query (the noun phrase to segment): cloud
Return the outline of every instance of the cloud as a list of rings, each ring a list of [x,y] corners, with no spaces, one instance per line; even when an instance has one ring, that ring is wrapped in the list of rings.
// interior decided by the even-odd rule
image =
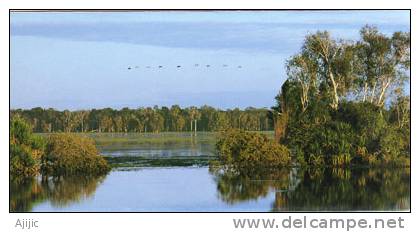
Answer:
[[[302,41],[304,34],[318,30],[327,30],[336,31],[351,38],[356,36],[361,25],[354,26],[322,25],[313,26],[302,24],[277,24],[261,23],[257,24],[235,23],[171,23],[152,22],[148,23],[134,23],[128,24],[108,23],[86,24],[30,24],[16,25],[12,27],[12,36],[34,36],[54,38],[79,41],[93,41],[114,42],[168,47],[191,48],[216,49],[251,50],[270,51],[274,52],[285,48],[296,49],[297,41]],[[397,30],[402,28],[399,26],[387,26],[387,30]]]

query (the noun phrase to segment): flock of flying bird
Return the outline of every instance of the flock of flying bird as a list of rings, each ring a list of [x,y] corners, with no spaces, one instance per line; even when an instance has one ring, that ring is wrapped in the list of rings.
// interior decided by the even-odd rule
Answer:
[[[138,69],[141,67],[137,66],[128,66],[128,68],[126,69],[130,70],[134,69]],[[156,68],[161,69],[165,67],[163,65],[159,65],[154,68]],[[146,70],[147,69],[153,68],[153,66],[145,66]],[[212,66],[208,64],[205,65],[206,68],[210,68]],[[236,66],[236,68],[241,69],[242,67],[243,66],[240,65]],[[228,67],[228,65],[227,64],[223,64],[222,67]],[[181,65],[177,65],[176,68],[182,68],[182,66]],[[194,67],[198,67],[200,66],[199,64],[195,64]]]

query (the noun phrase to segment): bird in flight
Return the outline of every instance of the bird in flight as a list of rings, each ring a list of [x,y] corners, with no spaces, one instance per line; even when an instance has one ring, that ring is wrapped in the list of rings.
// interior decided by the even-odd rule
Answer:
[[[137,65],[135,66],[128,66],[127,69],[129,70],[133,69],[137,69],[141,68]],[[226,64],[222,64],[222,67],[226,68],[227,67],[230,65]],[[157,68],[161,69],[165,66],[161,65],[156,66]],[[242,67],[244,66],[240,65],[235,66],[239,69],[244,68]],[[201,65],[197,63],[196,64],[195,62],[194,67],[198,67]],[[210,68],[211,66],[210,64],[206,64],[205,67]],[[145,66],[145,68],[149,69],[153,67],[151,66],[147,65],[149,66]],[[181,65],[177,65],[176,68],[180,68],[182,67]],[[204,67],[204,64],[203,65]]]

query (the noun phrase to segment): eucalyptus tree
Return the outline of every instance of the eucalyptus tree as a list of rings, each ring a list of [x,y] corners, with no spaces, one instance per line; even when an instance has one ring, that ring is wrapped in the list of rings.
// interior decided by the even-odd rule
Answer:
[[[353,47],[351,43],[344,41],[337,41],[330,36],[329,32],[325,31],[322,32],[318,31],[317,33],[311,34],[306,37],[302,49],[301,53],[306,56],[311,65],[309,70],[314,73],[316,72],[320,82],[323,82],[327,88],[329,103],[334,110],[337,110],[340,98],[346,95],[350,83],[349,79],[353,77],[352,65],[351,64],[353,56]]]
[[[117,132],[122,132],[124,127],[123,120],[122,116],[118,115],[114,117],[113,122],[114,120],[115,130]]]
[[[133,116],[133,112],[129,108],[125,107],[121,109],[119,113],[121,117],[122,121],[122,131],[120,132],[124,132],[127,133],[129,130],[129,122],[130,120]]]
[[[300,97],[301,111],[304,112],[308,106],[309,100],[310,91],[317,91],[318,85],[319,79],[318,81],[317,65],[316,61],[310,58],[309,54],[305,52],[306,53],[296,55],[292,57],[287,61],[286,65],[286,69],[287,75],[289,80],[296,82],[300,91]]]
[[[175,131],[182,131],[182,127],[183,129],[185,124],[185,120],[182,116],[182,110],[178,105],[174,105],[170,108],[170,112],[172,121],[172,130]]]
[[[64,110],[62,115],[63,129],[66,132],[72,132],[76,124],[76,120],[75,115],[74,113],[68,110]]]
[[[77,124],[76,127],[80,129],[79,132],[85,132],[86,128],[85,129],[86,125],[85,121],[87,120],[87,119],[89,115],[90,111],[86,110],[81,110],[73,112],[74,113],[74,117]]]
[[[380,33],[376,27],[366,26],[360,30],[361,39],[357,44],[357,48],[358,60],[360,68],[359,75],[359,79],[358,83],[361,90],[360,93],[362,101],[368,101],[379,106],[383,106],[391,89],[395,89],[404,84],[408,77],[407,73],[410,66],[410,33],[396,32],[390,37],[382,33]]]
[[[196,134],[197,130],[197,120],[199,120],[201,116],[201,115],[197,107],[191,107],[186,109],[188,112],[188,117],[190,121],[190,130],[192,133],[193,129],[193,124],[194,126],[194,131]]]

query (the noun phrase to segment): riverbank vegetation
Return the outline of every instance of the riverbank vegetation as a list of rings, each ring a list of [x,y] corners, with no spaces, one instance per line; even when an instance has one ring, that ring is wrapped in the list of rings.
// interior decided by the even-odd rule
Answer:
[[[276,167],[289,165],[291,160],[289,151],[286,147],[275,142],[274,140],[270,139],[265,135],[259,133],[242,131],[235,129],[230,129],[222,132],[216,144],[216,148],[218,160],[222,165],[226,165],[238,169],[247,169]]]
[[[17,117],[10,121],[10,133],[9,137],[10,153],[9,159],[10,165],[10,174],[18,176],[29,176],[36,175],[40,171],[41,163],[41,158],[44,154],[45,146],[45,141],[41,138],[32,134],[30,126],[21,118]]]
[[[219,159],[222,165],[227,165],[252,168],[256,166],[279,167],[290,164],[289,157],[292,156],[294,165],[331,166],[367,165],[372,166],[383,165],[410,166],[410,96],[405,93],[409,85],[410,53],[410,33],[396,32],[390,36],[380,33],[376,27],[366,26],[360,30],[360,41],[347,41],[333,38],[328,31],[318,32],[306,36],[300,52],[286,61],[287,78],[276,98],[277,104],[273,109],[275,134],[276,146],[270,141],[256,134],[234,130],[224,131],[216,146]]]
[[[23,119],[19,117],[13,117],[10,122],[10,175],[18,177],[35,176],[41,174],[48,176],[81,175],[98,175],[107,173],[110,168],[105,159],[101,156],[97,150],[93,140],[88,138],[81,137],[71,134],[54,134],[47,137],[43,137],[32,134],[31,126]]]
[[[99,153],[93,140],[89,138],[77,136],[70,134],[53,134],[48,137],[48,143],[45,154],[42,158],[42,173],[48,175],[66,175],[89,174],[98,175],[107,173],[110,169],[109,165],[103,157]]]
[[[360,32],[361,39],[357,41],[346,41],[332,38],[328,32],[319,32],[307,36],[299,53],[291,57],[286,64],[288,79],[283,85],[277,98],[276,115],[276,137],[279,143],[286,144],[300,164],[341,166],[346,165],[410,165],[410,97],[405,93],[409,82],[410,54],[410,38],[408,33],[396,32],[391,36],[380,33],[376,27],[365,26]]]

